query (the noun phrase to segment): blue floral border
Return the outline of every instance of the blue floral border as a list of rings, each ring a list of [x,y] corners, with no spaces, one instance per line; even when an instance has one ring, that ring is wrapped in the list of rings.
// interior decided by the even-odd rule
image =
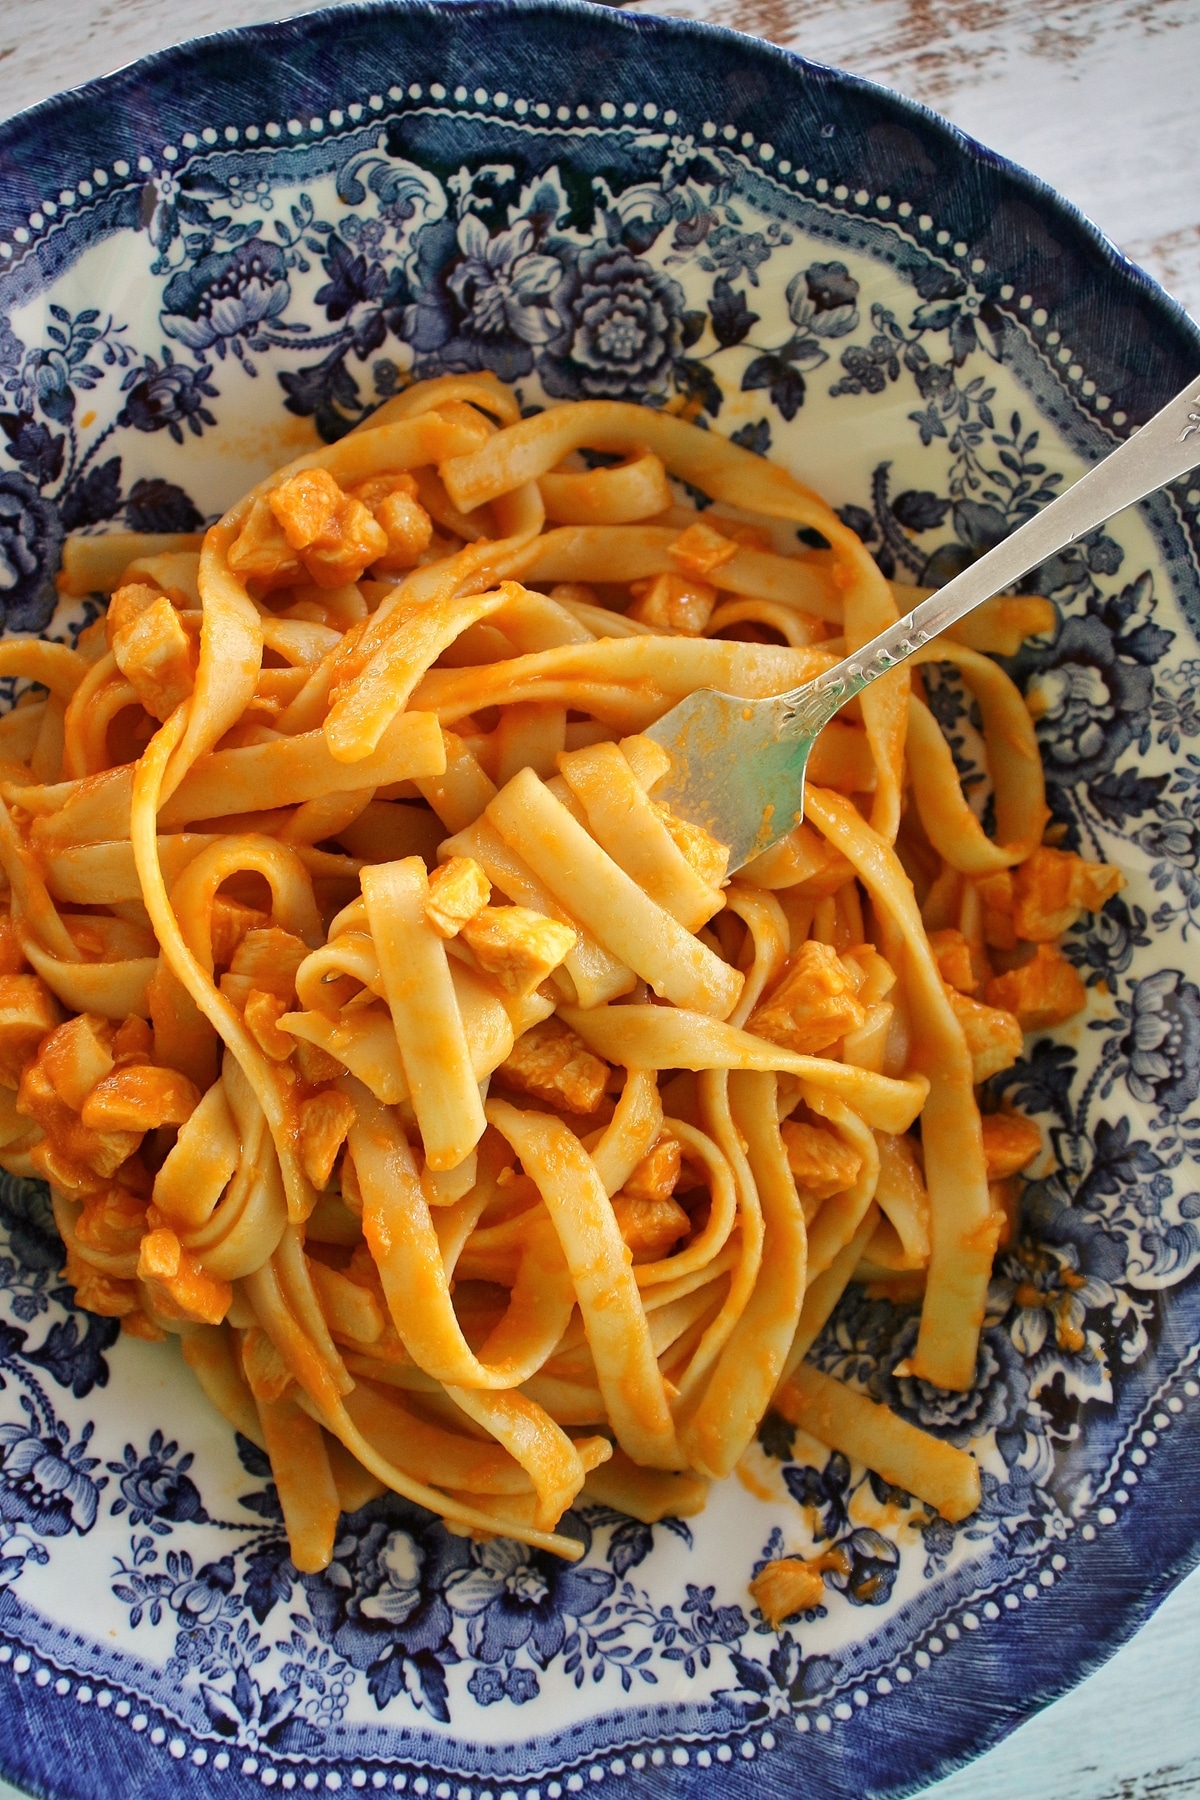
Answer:
[[[195,124],[190,97],[217,94],[233,118],[329,107],[332,78],[360,94],[379,83],[379,119],[405,108],[401,91],[385,102],[387,72],[397,54],[397,19],[410,28],[405,72],[472,98],[478,33],[486,28],[488,61],[518,90],[588,95],[600,67],[604,94],[636,93],[640,104],[722,120],[733,117],[766,168],[786,151],[804,161],[843,212],[829,219],[830,244],[862,239],[872,195],[893,187],[929,207],[950,247],[937,253],[948,266],[969,267],[983,254],[975,286],[999,309],[1018,291],[1028,296],[1021,322],[1036,342],[1039,310],[1070,340],[1079,363],[1119,405],[1089,430],[1087,396],[1077,388],[1067,402],[1044,347],[1029,351],[1023,377],[1073,439],[1098,448],[1114,427],[1135,424],[1194,370],[1196,335],[1178,310],[1048,191],[913,106],[862,83],[724,34],[718,80],[710,31],[568,5],[470,5],[354,9],[182,48],[15,121],[0,133],[0,245],[12,266],[0,270],[0,299],[10,308],[44,285],[86,242],[134,219],[142,188],[137,157]],[[1125,1505],[1121,1532],[1104,1531],[1086,1553],[1073,1544],[1071,1556],[1037,1605],[1007,1613],[992,1645],[986,1619],[948,1662],[930,1656],[899,1704],[860,1706],[854,1694],[836,1701],[837,1734],[824,1751],[819,1727],[780,1757],[776,1733],[759,1725],[742,1743],[755,1752],[753,1773],[733,1759],[723,1778],[732,1791],[819,1777],[826,1793],[900,1792],[912,1782],[912,1729],[923,1728],[921,1781],[979,1747],[1078,1676],[1140,1622],[1195,1553],[1200,1520],[1175,1507],[1165,1522],[1145,1500],[1192,1471],[1184,1432],[1172,1432]],[[67,1768],[83,1793],[126,1791],[142,1744],[177,1757],[173,1792],[210,1779],[168,1719],[156,1722],[143,1705],[144,1733],[88,1731],[84,1682],[17,1669],[26,1651],[0,1645],[0,1680],[24,1680],[38,1715],[39,1763],[12,1772],[33,1788],[61,1795]],[[635,1753],[584,1767],[565,1783],[568,1793],[615,1772],[639,1789],[689,1792],[707,1778],[703,1752],[661,1737],[661,1709],[644,1709],[647,1732],[658,1745],[643,1771]],[[86,214],[27,246],[32,213],[43,226],[63,174],[53,168],[54,142],[94,145],[97,166],[125,163],[128,170]],[[978,1720],[937,1703],[979,1673],[995,1685],[997,1659],[1015,1710],[981,1731]],[[1155,1361],[1162,1367],[1173,1333],[1184,1347],[1200,1335],[1195,1281],[1174,1293]],[[1118,282],[1127,301],[1123,340],[1090,341],[1097,301]],[[750,1693],[794,1678],[786,1638],[750,1682]],[[1179,513],[1163,500],[1155,524],[1169,561],[1181,555]],[[1152,1540],[1143,1561],[1122,1580],[1120,1544],[1132,1534]],[[243,73],[245,42],[260,43],[269,61],[266,81]],[[412,1753],[436,1766],[445,1739],[413,1732]],[[438,1776],[412,1773],[411,1790],[451,1800]],[[777,86],[800,75],[796,105],[783,121]],[[1062,240],[1040,260],[1031,206],[1045,242],[1050,216]],[[716,1707],[702,1719],[680,1715],[679,1724],[711,1733],[723,1724]],[[314,146],[300,119],[296,151],[311,174]],[[561,45],[537,28],[551,18],[571,23]],[[21,1602],[9,1594],[6,1627],[21,1638]],[[123,1773],[107,1762],[111,1739],[132,1757]],[[1033,247],[1032,261],[1020,268],[995,252]],[[264,1770],[239,1767],[235,1757],[228,1771],[265,1786]],[[608,1721],[600,1718],[576,1735],[600,1744]],[[354,1777],[315,1762],[329,1788]],[[79,1640],[59,1650],[65,1666],[78,1666]],[[868,169],[871,193],[841,191]],[[1104,1600],[1097,1615],[1080,1604],[1089,1588]],[[895,1724],[902,1709],[910,1743],[902,1752]],[[631,1737],[639,1714],[624,1712],[622,1737]],[[331,78],[326,49],[335,43],[339,73]],[[1121,1416],[1128,1419],[1136,1382],[1122,1396]],[[1074,1620],[1048,1628],[1065,1603]],[[754,1716],[744,1705],[723,1726]],[[671,57],[653,55],[666,39]],[[1194,1479],[1177,1490],[1194,1496]]]

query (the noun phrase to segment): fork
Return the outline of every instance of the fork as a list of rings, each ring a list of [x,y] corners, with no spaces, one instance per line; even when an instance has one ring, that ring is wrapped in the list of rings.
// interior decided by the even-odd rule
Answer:
[[[656,798],[730,848],[729,871],[734,871],[770,847],[802,820],[805,768],[816,737],[844,704],[995,594],[1126,507],[1200,464],[1200,381],[1194,380],[1140,429],[1024,525],[883,632],[807,684],[769,699],[749,700],[709,690],[697,691],[671,710],[645,733],[671,754],[672,766],[654,792]]]

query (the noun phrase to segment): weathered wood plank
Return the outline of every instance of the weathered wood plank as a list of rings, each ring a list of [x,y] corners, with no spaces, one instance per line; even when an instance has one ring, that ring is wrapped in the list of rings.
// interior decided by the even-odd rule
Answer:
[[[1033,8],[1024,0],[633,0],[630,9],[700,19],[763,36],[816,60],[840,66],[922,101],[983,142],[1025,166],[1069,197],[1194,313],[1200,317],[1200,190],[1190,173],[1194,163],[1196,74],[1200,67],[1200,10],[1193,0],[1042,0]]]

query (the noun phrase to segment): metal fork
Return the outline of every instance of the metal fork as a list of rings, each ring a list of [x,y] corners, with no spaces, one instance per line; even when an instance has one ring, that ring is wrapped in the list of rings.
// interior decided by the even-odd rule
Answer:
[[[1127,506],[1200,464],[1200,381],[1196,379],[1137,432],[1032,519],[881,634],[806,685],[769,699],[749,700],[707,690],[693,694],[661,718],[646,734],[671,753],[672,766],[655,791],[656,798],[730,847],[730,871],[738,869],[786,834],[802,818],[805,766],[817,735],[845,703],[1002,589]]]

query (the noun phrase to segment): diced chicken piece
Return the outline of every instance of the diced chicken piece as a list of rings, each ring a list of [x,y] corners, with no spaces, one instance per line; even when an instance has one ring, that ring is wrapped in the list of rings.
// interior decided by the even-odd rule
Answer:
[[[497,1071],[497,1078],[503,1083],[573,1113],[586,1114],[597,1110],[603,1097],[608,1075],[608,1065],[589,1051],[579,1037],[554,1016],[535,1025],[518,1039],[509,1057]]]
[[[152,1307],[161,1317],[215,1325],[223,1322],[232,1301],[231,1282],[208,1275],[193,1255],[184,1248],[173,1230],[164,1226],[148,1232],[141,1241],[137,1273],[149,1292]]]
[[[988,1181],[999,1182],[1022,1171],[1039,1153],[1042,1147],[1042,1132],[1034,1121],[1015,1114],[1000,1113],[984,1115],[981,1121]]]
[[[1015,900],[1013,874],[1011,870],[1001,870],[976,880],[974,884],[981,902],[984,941],[989,947],[1010,951],[1016,948],[1017,938],[1013,917]]]
[[[486,906],[491,893],[491,883],[479,864],[472,857],[454,856],[440,865],[429,875],[429,894],[425,908],[426,918],[438,935],[445,939],[455,937],[463,926]]]
[[[634,599],[627,616],[660,632],[699,636],[707,625],[716,604],[718,589],[696,576],[666,573],[630,584]]]
[[[362,501],[386,535],[387,545],[377,564],[379,571],[397,571],[413,567],[430,544],[433,533],[433,520],[417,498],[417,483],[413,476],[404,472],[373,477],[350,490],[353,496]]]
[[[302,1081],[313,1087],[324,1087],[335,1081],[345,1073],[344,1065],[326,1051],[302,1039],[293,1038],[294,1049],[293,1060]]]
[[[252,987],[246,996],[242,1014],[247,1028],[265,1054],[274,1061],[282,1063],[288,1060],[296,1046],[296,1040],[279,1029],[278,1021],[289,1008],[289,1002],[272,993]]]
[[[354,1104],[348,1096],[336,1089],[331,1089],[307,1099],[301,1107],[298,1137],[301,1161],[306,1175],[319,1193],[328,1186],[336,1158],[356,1117]]]
[[[376,521],[362,500],[345,494],[333,476],[325,469],[304,470],[283,483],[267,497],[271,511],[282,528],[289,548],[298,554],[312,579],[320,586],[336,587],[357,581],[366,569],[388,551],[387,531]]]
[[[30,1137],[37,1129],[31,1126],[27,1118],[18,1112],[16,1104],[17,1096],[14,1090],[0,1087],[0,1148],[15,1145]]]
[[[13,1173],[32,1174],[68,1198],[79,1201],[103,1189],[104,1181],[85,1165],[66,1156],[54,1140],[41,1134],[35,1126],[27,1148],[28,1169],[15,1168],[10,1159],[17,1155],[19,1146],[7,1146],[0,1158],[0,1165]]]
[[[655,1200],[670,1198],[678,1182],[682,1167],[681,1148],[677,1139],[664,1135],[637,1166],[624,1185],[623,1192],[628,1199]]]
[[[146,1230],[147,1202],[120,1186],[111,1186],[85,1200],[75,1224],[76,1240],[84,1247],[106,1255],[125,1255],[136,1251]]]
[[[828,1128],[804,1121],[788,1120],[781,1127],[781,1134],[790,1168],[798,1187],[804,1189],[815,1200],[823,1200],[850,1187],[857,1178],[862,1162],[862,1155]]]
[[[684,530],[669,547],[669,553],[687,575],[702,577],[729,562],[736,553],[737,545],[729,536],[725,536],[707,521],[699,520]]]
[[[75,1303],[81,1310],[107,1317],[126,1318],[139,1308],[138,1291],[135,1282],[111,1276],[95,1268],[72,1249],[67,1249],[64,1273],[66,1281],[75,1291]]]
[[[267,913],[218,894],[214,900],[211,912],[213,958],[215,967],[224,968],[229,966],[247,931],[269,927],[270,919]]]
[[[177,1070],[144,1064],[130,1064],[113,1071],[94,1086],[81,1109],[81,1120],[84,1126],[95,1131],[122,1131],[142,1133],[166,1125],[183,1125],[200,1102],[200,1091],[193,1082]]]
[[[944,983],[962,993],[973,994],[978,985],[972,966],[970,947],[964,934],[956,928],[946,928],[929,933],[929,942]]]
[[[144,1341],[157,1343],[166,1341],[168,1334],[165,1329],[157,1324],[142,1308],[140,1307],[121,1317],[121,1333]],[[141,1297],[141,1291],[138,1287],[137,1292]]]
[[[70,1162],[80,1164],[106,1180],[139,1148],[142,1132],[119,1129],[96,1131],[84,1126],[76,1113],[62,1101],[39,1061],[26,1068],[18,1092],[17,1109],[40,1125],[55,1150]]]
[[[110,1046],[114,1066],[122,1066],[128,1063],[150,1061],[153,1047],[153,1031],[148,1021],[135,1014],[127,1017],[112,1035]]]
[[[724,881],[728,867],[729,847],[721,844],[703,828],[673,813],[669,806],[651,803],[677,848],[702,882],[715,889]]]
[[[23,972],[28,966],[18,934],[10,912],[0,912],[0,976],[15,975]]]
[[[1126,884],[1120,871],[1104,864],[1090,862],[1072,853],[1041,846],[1015,870],[1013,921],[1017,938],[1030,942],[1049,943],[1060,937],[1084,911],[1095,912]]]
[[[570,926],[521,906],[488,906],[463,925],[461,935],[482,970],[493,978],[505,991],[520,999],[530,996],[574,948],[578,935]]]
[[[0,976],[0,1085],[17,1089],[26,1065],[35,1054],[43,1038],[55,1028],[62,1016],[57,1001],[37,976],[30,974],[9,974]]]
[[[825,1585],[819,1558],[811,1564],[799,1558],[770,1560],[747,1586],[759,1610],[772,1629],[777,1630],[790,1618],[819,1606],[823,1601]]]
[[[685,1210],[672,1198],[633,1198],[626,1192],[616,1196],[611,1205],[623,1238],[636,1261],[664,1256],[690,1229],[690,1219]]]
[[[964,1031],[967,1047],[973,1061],[973,1080],[976,1085],[1013,1064],[1020,1055],[1022,1047],[1022,1032],[1020,1024],[1011,1011],[982,1003],[947,986],[946,992]]]
[[[267,495],[270,510],[283,530],[289,545],[294,551],[302,552],[322,540],[333,525],[346,497],[335,477],[322,467],[300,471]]]
[[[133,687],[144,709],[162,722],[191,694],[194,683],[193,644],[168,596],[144,584],[136,583],[118,589],[111,598],[108,616],[109,642],[118,667]]]
[[[372,1291],[316,1259],[310,1259],[309,1266],[312,1281],[333,1337],[356,1343],[375,1343],[383,1336],[386,1316]]]
[[[296,973],[309,951],[301,939],[278,927],[249,928],[234,953],[227,974],[221,978],[221,991],[243,1007],[250,991],[257,989],[274,995],[290,1004],[294,994]]]
[[[240,1346],[242,1366],[247,1382],[255,1398],[269,1403],[281,1398],[291,1384],[292,1378],[273,1342],[261,1328],[254,1326],[242,1333]]]
[[[304,568],[299,556],[292,550],[266,496],[261,496],[254,501],[242,531],[230,547],[228,558],[231,569],[245,580],[254,580],[262,591],[291,584],[303,576]]]
[[[550,598],[564,605],[573,603],[581,605],[598,606],[602,604],[597,588],[582,582],[561,582],[553,585],[548,592]]]
[[[40,1064],[61,1100],[74,1111],[79,1111],[95,1085],[110,1073],[115,1063],[110,1047],[113,1034],[109,1021],[97,1015],[81,1014],[60,1025],[44,1043],[39,1054]]]
[[[852,979],[832,946],[808,939],[789,960],[782,978],[750,1016],[747,1030],[800,1054],[818,1054],[864,1024],[867,1012],[856,997],[857,980]]]
[[[1086,988],[1076,969],[1055,945],[1039,943],[1032,959],[1018,968],[995,977],[986,985],[985,994],[989,1004],[1003,1007],[1015,1014],[1023,1031],[1036,1031],[1058,1025],[1081,1011],[1086,1004]]]

